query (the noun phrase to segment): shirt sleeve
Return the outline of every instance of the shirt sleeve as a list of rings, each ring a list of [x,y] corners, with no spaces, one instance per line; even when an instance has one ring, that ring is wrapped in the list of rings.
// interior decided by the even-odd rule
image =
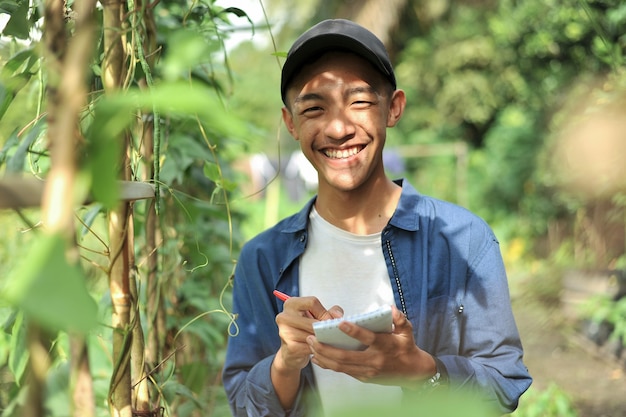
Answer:
[[[236,376],[229,385],[235,389],[236,393],[233,397],[229,395],[229,399],[233,416],[261,416],[292,417],[300,416],[304,415],[301,397],[303,392],[304,378],[301,381],[299,393],[293,408],[289,410],[284,410],[281,405],[271,384],[270,371],[271,365],[274,357],[273,355],[262,360],[253,366],[248,372],[244,371],[237,372]]]
[[[513,412],[517,407],[519,398],[531,384],[532,380],[524,363],[522,346],[512,311],[507,278],[498,243],[494,238],[488,244],[483,246],[483,250],[471,266],[464,293],[460,323],[461,342],[459,355],[445,355],[436,357],[445,367],[451,388],[468,389],[479,388],[486,396],[493,407],[503,412]]]
[[[227,394],[232,414],[236,416],[271,416],[275,417],[304,415],[304,408],[300,395],[291,410],[284,410],[279,401],[270,378],[270,371],[274,356],[280,346],[280,341],[275,320],[277,308],[270,291],[266,289],[261,276],[263,269],[258,263],[249,259],[254,259],[254,253],[246,253],[245,248],[242,255],[235,271],[233,294],[233,312],[236,316],[235,322],[231,325],[224,369],[222,374],[224,388]],[[305,379],[303,375],[301,381],[300,394],[303,388]]]

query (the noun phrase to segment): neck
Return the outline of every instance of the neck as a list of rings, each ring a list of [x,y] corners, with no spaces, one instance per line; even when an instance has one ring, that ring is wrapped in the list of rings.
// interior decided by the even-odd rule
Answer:
[[[371,186],[349,191],[339,191],[335,189],[325,191],[320,189],[316,202],[316,208],[318,212],[325,220],[338,227],[352,233],[366,235],[381,232],[395,211],[401,192],[401,188],[387,177]]]

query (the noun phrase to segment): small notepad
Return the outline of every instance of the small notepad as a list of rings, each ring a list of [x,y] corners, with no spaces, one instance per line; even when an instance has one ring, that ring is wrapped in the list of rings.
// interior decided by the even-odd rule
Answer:
[[[341,322],[345,321],[353,323],[377,333],[388,333],[392,332],[393,328],[392,309],[390,305],[386,305],[374,310],[366,313],[328,320],[321,321],[313,323],[313,327],[316,337],[320,342],[344,349],[349,350],[362,350],[366,348],[361,342],[349,336],[340,330],[338,326]]]

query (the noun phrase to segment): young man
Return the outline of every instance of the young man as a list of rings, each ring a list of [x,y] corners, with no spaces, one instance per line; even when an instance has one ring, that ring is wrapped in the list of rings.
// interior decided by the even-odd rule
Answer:
[[[222,380],[235,416],[297,416],[310,414],[316,403],[329,415],[345,404],[397,403],[429,386],[446,385],[449,389],[477,389],[500,412],[512,411],[532,381],[522,361],[523,351],[511,309],[506,276],[497,240],[482,219],[455,205],[418,194],[406,181],[393,181],[386,176],[382,157],[387,129],[397,125],[407,103],[404,92],[396,88],[395,76],[386,50],[378,38],[364,28],[346,20],[325,20],[307,31],[292,45],[282,71],[283,121],[320,177],[318,195],[300,211],[245,244],[235,272],[233,298],[238,333],[230,338]],[[346,321],[340,329],[368,347],[359,351],[343,350],[316,341],[312,326],[314,322],[368,311],[385,304],[393,306],[393,333],[375,333]],[[292,296],[283,303],[271,293],[276,289]]]

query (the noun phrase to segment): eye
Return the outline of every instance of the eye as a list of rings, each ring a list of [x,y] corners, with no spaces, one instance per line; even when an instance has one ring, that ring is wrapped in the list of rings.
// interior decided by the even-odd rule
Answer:
[[[364,93],[356,94],[352,97],[352,106],[359,109],[363,109],[368,108],[374,105],[378,102],[374,94]]]
[[[303,115],[312,116],[322,112],[323,110],[323,108],[319,106],[312,106],[304,109],[302,112]]]
[[[358,108],[367,108],[373,105],[374,104],[372,101],[364,100],[355,100],[354,102],[353,100],[352,106]]]

